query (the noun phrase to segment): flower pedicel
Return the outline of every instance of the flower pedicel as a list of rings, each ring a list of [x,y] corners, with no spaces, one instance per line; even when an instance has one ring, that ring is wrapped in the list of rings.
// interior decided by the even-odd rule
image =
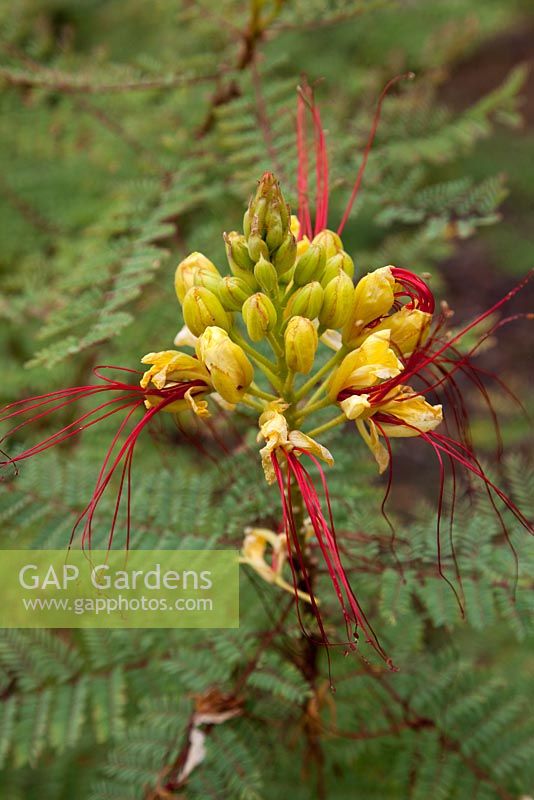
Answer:
[[[438,516],[438,547],[446,465],[459,466],[482,481],[499,516],[495,498],[499,498],[530,533],[533,527],[507,495],[487,477],[473,450],[465,421],[465,409],[455,376],[464,372],[487,399],[482,373],[469,359],[482,340],[466,356],[455,347],[466,333],[505,304],[520,286],[454,336],[446,336],[447,313],[441,313],[434,322],[435,300],[425,281],[407,269],[387,265],[353,281],[355,267],[340,238],[361,182],[385,94],[394,81],[382,93],[371,132],[349,203],[336,232],[328,229],[328,161],[320,116],[309,87],[299,92],[297,116],[299,214],[292,217],[275,176],[267,172],[262,177],[244,216],[243,232],[224,233],[230,275],[223,276],[206,256],[194,252],[176,267],[175,286],[186,324],[174,344],[191,349],[149,353],[141,360],[148,368],[138,383],[133,383],[137,371],[113,366],[94,369],[99,382],[14,402],[0,413],[0,421],[13,424],[3,439],[81,399],[92,398],[102,401],[57,432],[0,464],[15,465],[88,429],[114,414],[121,420],[97,476],[93,495],[77,520],[72,536],[82,526],[82,544],[90,546],[93,515],[114,474],[119,472],[119,485],[108,542],[113,539],[125,486],[129,537],[132,456],[138,436],[156,414],[189,411],[202,421],[221,410],[243,406],[257,415],[258,441],[266,480],[278,487],[282,507],[283,535],[257,528],[247,531],[241,559],[265,579],[304,602],[316,618],[320,642],[331,644],[309,574],[307,552],[312,536],[321,552],[347,627],[344,646],[354,650],[359,633],[390,664],[352,589],[341,561],[323,464],[331,465],[334,457],[320,441],[321,434],[350,420],[376,460],[380,471],[391,470],[392,437],[420,437],[434,449],[441,471]],[[317,190],[314,225],[309,206],[306,131],[305,122],[310,110],[316,142]],[[426,398],[442,390],[445,414],[457,429],[457,438],[442,430],[443,406]],[[335,414],[317,425],[315,416],[330,409]],[[285,580],[281,571],[287,561],[293,582]],[[312,465],[319,474],[319,491],[309,469]],[[273,550],[272,564],[264,560],[267,545]],[[507,320],[502,320],[483,335],[483,340]]]

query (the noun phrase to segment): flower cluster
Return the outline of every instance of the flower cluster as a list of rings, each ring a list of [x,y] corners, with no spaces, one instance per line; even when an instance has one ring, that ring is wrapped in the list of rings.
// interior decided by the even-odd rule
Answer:
[[[328,168],[319,114],[306,92],[300,93],[298,115],[299,171],[299,214],[293,217],[275,176],[264,173],[244,215],[243,231],[224,234],[229,269],[219,269],[203,253],[191,253],[176,268],[175,287],[185,324],[173,342],[179,349],[148,353],[141,361],[148,367],[137,385],[110,378],[105,367],[96,370],[100,383],[60,391],[12,404],[0,416],[0,422],[16,420],[8,435],[79,399],[111,393],[112,397],[44,440],[3,463],[16,464],[120,412],[126,412],[106,455],[91,498],[75,525],[83,524],[82,542],[90,544],[93,513],[115,472],[120,468],[120,483],[110,535],[114,534],[124,486],[129,500],[133,451],[139,434],[156,414],[192,412],[202,421],[222,410],[231,411],[239,405],[255,414],[265,479],[278,487],[282,506],[282,533],[257,528],[247,532],[241,558],[265,580],[293,593],[314,613],[321,642],[330,643],[310,576],[308,552],[312,542],[320,549],[347,627],[344,645],[354,649],[359,630],[379,653],[388,660],[354,593],[342,566],[323,466],[333,464],[333,456],[319,440],[329,429],[351,422],[376,459],[380,472],[391,467],[391,437],[420,437],[433,447],[442,470],[439,509],[442,504],[444,463],[457,464],[482,480],[489,493],[500,498],[526,528],[532,527],[508,497],[485,474],[471,447],[454,374],[465,371],[479,389],[482,385],[478,371],[455,345],[481,318],[453,336],[445,335],[446,312],[434,320],[435,302],[431,290],[419,276],[403,268],[384,266],[356,279],[354,262],[344,248],[340,234],[355,196],[354,190],[338,232],[328,229]],[[318,146],[316,217],[314,229],[308,207],[304,119],[305,104],[311,105]],[[442,404],[428,400],[441,388],[458,424],[458,438],[438,430],[443,418]],[[134,425],[131,421],[135,411],[144,407],[144,414]],[[264,558],[268,544],[274,552],[271,565]],[[512,293],[481,317],[487,317],[508,300]],[[282,576],[285,563],[289,565],[291,584]],[[315,487],[312,471],[319,472],[320,490]]]

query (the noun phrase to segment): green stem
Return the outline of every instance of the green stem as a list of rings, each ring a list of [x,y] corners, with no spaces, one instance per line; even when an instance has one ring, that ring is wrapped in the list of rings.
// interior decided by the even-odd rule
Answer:
[[[248,393],[260,398],[264,399],[268,401],[274,401],[278,399],[277,396],[268,392],[264,391],[253,382],[249,385]]]
[[[300,425],[301,423],[307,416],[332,404],[331,398],[324,398],[324,399],[312,404],[307,404],[300,412],[296,419],[296,424]]]
[[[262,364],[265,367],[270,370],[276,369],[276,365],[267,358],[253,348],[240,334],[233,330],[230,334],[231,338],[252,358],[258,363]]]
[[[276,356],[280,359],[284,357],[284,353],[283,349],[272,332],[267,334],[267,339],[271,346]]]
[[[347,420],[345,414],[341,414],[328,422],[311,430],[311,431],[306,432],[309,437],[315,437],[341,424]]]
[[[291,395],[295,374],[292,370],[289,370],[287,376],[283,389],[283,396],[287,398]]]
[[[342,360],[346,353],[346,349],[343,347],[338,351],[324,364],[322,368],[317,371],[295,394],[295,400],[298,400],[305,396],[310,389],[340,361]]]
[[[265,406],[260,403],[253,400],[245,395],[240,402],[262,413],[265,411]]]

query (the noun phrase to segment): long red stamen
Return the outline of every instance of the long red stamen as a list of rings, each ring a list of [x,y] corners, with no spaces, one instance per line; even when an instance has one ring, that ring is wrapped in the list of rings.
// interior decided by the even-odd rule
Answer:
[[[66,441],[119,412],[128,410],[114,435],[101,466],[91,500],[76,521],[71,536],[70,545],[80,524],[85,519],[81,544],[91,543],[91,525],[96,508],[118,467],[122,463],[121,475],[109,537],[110,548],[116,527],[125,485],[127,493],[127,544],[129,544],[131,519],[131,473],[135,443],[140,433],[155,415],[164,408],[184,398],[187,391],[195,387],[208,387],[200,380],[186,382],[161,389],[152,388],[144,389],[139,385],[125,383],[102,373],[107,370],[116,370],[136,375],[137,371],[119,367],[101,366],[94,369],[95,375],[102,380],[101,384],[83,386],[60,390],[9,404],[0,415],[0,423],[10,420],[18,422],[0,439],[0,443],[32,423],[43,419],[78,401],[94,397],[104,392],[114,394],[112,398],[85,412],[59,430],[18,454],[0,461],[0,467],[11,465],[16,467],[18,463]],[[153,405],[159,398],[159,403],[150,407],[128,435],[115,456],[115,450],[134,413],[144,407],[147,397]],[[25,418],[32,411],[32,416]]]
[[[303,95],[307,88],[302,89],[299,87],[297,99],[297,181],[298,203],[298,219],[300,223],[299,240],[305,235],[309,238],[312,238],[313,234],[309,205],[308,188],[308,155],[306,131],[306,102]]]
[[[364,151],[354,186],[344,213],[337,231],[338,235],[341,235],[348,219],[359,191],[360,187],[379,124],[382,107],[385,97],[393,86],[400,81],[406,79],[412,79],[415,74],[410,72],[393,77],[384,87],[379,97],[370,132]]]
[[[284,519],[284,526],[288,540],[289,560],[296,558],[299,570],[304,576],[306,588],[312,599],[312,610],[320,629],[322,642],[330,645],[325,633],[318,607],[313,597],[311,582],[307,573],[297,530],[292,512],[291,489],[291,475],[294,478],[310,519],[320,549],[342,610],[347,630],[347,642],[338,643],[355,650],[354,639],[358,629],[363,631],[368,642],[392,668],[392,664],[381,646],[355,596],[341,562],[339,549],[336,539],[329,494],[325,476],[320,463],[312,454],[302,451],[284,453],[288,468],[288,482],[285,488],[280,466],[275,454],[271,456],[281,496]],[[297,452],[308,456],[318,469],[327,506],[327,518],[322,508],[321,502],[310,475],[297,458]],[[294,565],[291,565],[296,589],[298,581]],[[284,489],[289,497],[285,497]]]

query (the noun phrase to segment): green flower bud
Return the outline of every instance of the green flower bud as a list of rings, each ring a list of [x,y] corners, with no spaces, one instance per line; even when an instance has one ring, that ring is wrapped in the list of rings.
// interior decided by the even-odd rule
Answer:
[[[288,319],[294,316],[299,316],[307,318],[311,320],[318,317],[323,304],[324,293],[323,289],[318,281],[313,281],[305,286],[301,287],[291,295],[284,312],[284,318]]]
[[[291,318],[288,324],[284,335],[286,363],[292,371],[304,374],[309,373],[313,365],[318,344],[318,335],[315,326],[311,320],[300,316],[296,316]]]
[[[342,241],[339,235],[330,230],[326,229],[316,235],[312,241],[312,244],[320,245],[324,250],[326,254],[326,258],[328,259],[343,249]]]
[[[276,270],[271,262],[261,257],[254,269],[254,275],[257,282],[264,292],[271,295],[275,294],[278,289],[278,278]]]
[[[348,275],[344,272],[340,271],[337,276],[330,281],[325,288],[323,304],[319,317],[320,324],[324,327],[336,329],[342,327],[347,321],[350,315],[354,299],[354,285]]]
[[[254,263],[250,257],[247,246],[247,242],[245,236],[234,231],[223,234],[228,261],[231,268],[236,268],[247,271],[253,271]]]
[[[346,252],[342,250],[327,260],[325,270],[321,282],[324,287],[334,278],[337,277],[339,271],[341,270],[347,274],[352,279],[354,275],[355,269],[353,260]]]
[[[246,325],[249,337],[253,341],[259,341],[265,337],[274,327],[277,321],[277,315],[276,310],[272,302],[268,296],[262,293],[255,293],[246,300],[242,308],[242,315]]]
[[[279,275],[283,275],[291,269],[295,262],[297,247],[297,243],[295,238],[292,233],[288,231],[282,243],[272,256],[272,262],[278,274]]]
[[[268,210],[266,217],[266,242],[270,252],[274,251],[282,244],[286,230],[283,225],[278,202],[273,202]]]
[[[228,311],[240,311],[244,302],[251,294],[252,290],[247,282],[240,277],[232,276],[225,276],[221,281],[218,294],[224,309]]]
[[[247,241],[249,254],[253,261],[257,262],[262,255],[268,261],[273,252],[281,247],[289,230],[290,218],[290,212],[281,192],[279,184],[273,173],[265,172],[259,182],[255,196],[251,200],[243,221],[245,237]]]
[[[268,260],[270,256],[268,247],[266,243],[258,233],[252,233],[248,238],[248,252],[253,262],[257,262],[262,257]]]
[[[294,271],[293,278],[295,285],[302,286],[312,281],[320,281],[326,264],[326,251],[321,247],[313,244],[298,258]]]
[[[182,303],[187,292],[191,288],[195,285],[199,285],[197,281],[200,277],[210,274],[220,279],[220,275],[214,264],[205,256],[199,252],[193,252],[177,266],[175,274],[175,288],[178,299]]]
[[[192,287],[186,294],[183,303],[183,314],[185,323],[193,335],[200,336],[208,326],[217,326],[229,332],[231,325],[231,317],[224,309],[220,301],[216,295],[208,289],[204,287]]]
[[[221,284],[222,278],[219,274],[215,274],[204,270],[200,270],[194,274],[194,286],[201,286],[208,289],[216,295],[218,296]]]

